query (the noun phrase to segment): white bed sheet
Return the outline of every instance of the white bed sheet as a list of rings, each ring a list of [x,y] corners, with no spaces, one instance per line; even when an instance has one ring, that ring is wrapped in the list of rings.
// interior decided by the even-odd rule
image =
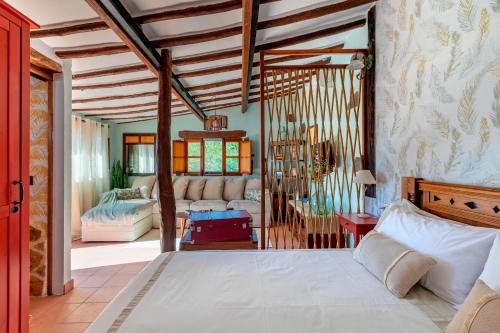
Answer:
[[[270,332],[277,333],[308,332],[312,333],[353,332],[384,332],[413,333],[440,332],[440,330],[426,314],[408,300],[396,298],[374,277],[352,259],[352,252],[342,250],[329,250],[321,251],[300,250],[296,251],[227,251],[177,252],[157,280],[125,319],[117,332],[221,333]],[[117,317],[143,287],[168,255],[163,253],[145,269],[106,309],[88,329],[90,333],[107,332]]]

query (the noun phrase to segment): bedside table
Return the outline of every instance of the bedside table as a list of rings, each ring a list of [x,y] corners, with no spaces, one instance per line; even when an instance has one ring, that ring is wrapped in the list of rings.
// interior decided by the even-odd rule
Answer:
[[[374,228],[378,221],[378,217],[371,216],[366,218],[362,218],[358,217],[356,213],[340,213],[336,215],[338,220],[337,241],[337,248],[342,248],[346,247],[345,244],[346,241],[344,235],[344,230],[348,233],[352,233],[354,237],[354,247],[357,247],[362,236],[366,235],[370,231]]]

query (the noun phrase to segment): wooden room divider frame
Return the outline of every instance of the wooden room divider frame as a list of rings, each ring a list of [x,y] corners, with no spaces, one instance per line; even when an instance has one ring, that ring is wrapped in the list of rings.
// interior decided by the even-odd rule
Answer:
[[[347,69],[350,58],[343,64],[318,63],[291,65],[266,64],[266,57],[285,56],[310,58],[325,55],[347,55],[362,54],[367,59],[368,49],[317,49],[313,50],[266,50],[260,52],[261,154],[261,188],[268,189],[271,204],[269,226],[262,225],[260,232],[260,249],[330,248],[336,246],[337,223],[335,213],[358,211],[361,194],[360,187],[353,181],[357,170],[366,168],[365,150],[367,149],[365,121],[367,117],[367,91],[366,68],[356,71]],[[263,198],[261,205],[262,220],[267,214]],[[320,89],[321,83],[326,88]]]

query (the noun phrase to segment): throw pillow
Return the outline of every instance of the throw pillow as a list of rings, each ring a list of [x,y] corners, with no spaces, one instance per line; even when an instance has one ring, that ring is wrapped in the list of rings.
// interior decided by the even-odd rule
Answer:
[[[354,252],[353,257],[356,261],[363,265],[367,270],[384,283],[388,290],[396,296],[401,298],[405,296],[408,292],[430,268],[437,263],[433,258],[413,250],[383,234],[376,231],[370,231],[362,240]]]
[[[251,189],[245,191],[245,195],[244,199],[247,200],[252,201],[261,202],[261,198],[262,194],[260,189]]]
[[[463,304],[450,323],[445,329],[444,333],[483,333],[500,332],[500,294],[491,288],[481,280],[479,278]]]
[[[184,200],[185,198],[189,183],[189,179],[185,177],[180,177],[175,180],[173,184],[174,192],[174,196],[176,200]]]
[[[219,177],[217,178],[210,178],[206,181],[202,196],[203,200],[222,200],[224,187],[224,179],[223,177]]]
[[[244,178],[239,178],[235,179],[230,179],[226,180],[224,188],[224,194],[223,196],[224,200],[228,201],[237,200],[243,200],[244,194],[245,184],[246,182]]]
[[[145,186],[144,194],[143,198],[147,199],[151,198],[151,193],[154,185],[156,181],[156,176],[152,175],[154,176],[141,176],[135,177],[135,178],[131,187],[132,188],[140,188],[144,186]]]
[[[202,199],[203,192],[206,181],[206,179],[201,178],[199,179],[190,179],[186,194],[186,199],[189,200],[197,201]]]
[[[130,188],[126,189],[117,189],[117,199],[120,200],[143,199],[143,196],[140,189],[140,188]]]

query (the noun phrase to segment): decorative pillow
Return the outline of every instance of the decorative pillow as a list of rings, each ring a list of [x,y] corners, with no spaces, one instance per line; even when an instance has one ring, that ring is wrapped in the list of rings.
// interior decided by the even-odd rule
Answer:
[[[201,178],[199,179],[190,179],[188,187],[186,194],[186,199],[189,200],[197,201],[202,199],[202,196],[204,188],[206,181],[206,179]]]
[[[362,240],[354,252],[353,257],[356,261],[363,265],[367,270],[384,283],[388,290],[396,296],[400,298],[405,297],[408,292],[430,268],[436,264],[435,260],[428,256],[420,253],[411,249],[383,234],[375,231],[370,231]]]
[[[251,189],[245,191],[245,195],[244,199],[247,200],[261,202],[261,198],[262,194],[260,189]]]
[[[245,188],[245,191],[257,189],[261,189],[261,179],[259,178],[252,178],[247,180]]]
[[[243,178],[239,178],[235,179],[227,179],[225,182],[223,198],[227,201],[238,200],[243,200],[245,186],[246,180]]]
[[[174,196],[176,200],[184,200],[185,198],[189,183],[189,179],[185,177],[179,177],[174,181],[173,186],[174,192]]]
[[[206,181],[202,196],[203,200],[222,200],[224,187],[224,179],[223,177],[219,177],[217,178],[210,178]]]
[[[156,181],[156,176],[152,175],[154,176],[141,176],[135,177],[135,178],[131,187],[132,188],[138,188],[145,187],[144,191],[144,195],[143,198],[147,199],[151,198],[151,193],[154,185]]]
[[[479,278],[495,291],[500,293],[500,231],[498,231],[495,240],[491,249],[483,271]]]
[[[500,332],[500,294],[491,288],[485,283],[482,280],[478,279],[470,293],[461,307],[445,330],[444,333],[487,333]]]
[[[140,189],[140,188],[130,188],[126,189],[117,189],[117,199],[120,200],[143,199],[143,196]]]
[[[158,191],[158,181],[156,181],[153,187],[151,194],[151,199],[156,199],[154,200],[158,199],[159,194]]]
[[[495,229],[470,226],[455,221],[451,222],[428,213],[423,215],[402,206],[396,207],[391,206],[388,213],[384,214],[382,222],[377,225],[375,229],[410,248],[430,256],[436,260],[437,264],[430,269],[420,280],[420,284],[445,300],[456,305],[462,304],[482,272],[497,232]]]

